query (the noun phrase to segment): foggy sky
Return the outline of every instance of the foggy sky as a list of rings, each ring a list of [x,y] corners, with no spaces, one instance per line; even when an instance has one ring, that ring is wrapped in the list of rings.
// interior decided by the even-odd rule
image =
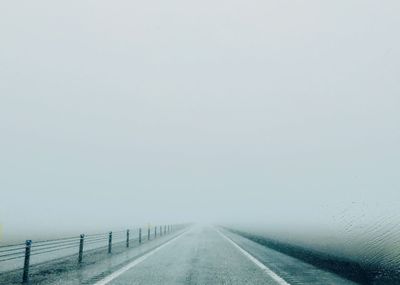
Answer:
[[[41,232],[110,230],[146,223],[168,223],[189,221],[275,225],[299,225],[316,229],[336,222],[347,210],[367,223],[398,208],[399,187],[400,51],[398,1],[177,1],[3,1],[0,6],[0,221],[5,239],[17,236],[24,238]]]

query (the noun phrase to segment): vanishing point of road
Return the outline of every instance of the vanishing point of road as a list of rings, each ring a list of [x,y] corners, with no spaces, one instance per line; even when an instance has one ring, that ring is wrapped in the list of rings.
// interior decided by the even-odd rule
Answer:
[[[160,284],[261,284],[276,285],[299,284],[356,284],[334,274],[317,268],[311,265],[260,245],[233,233],[209,226],[195,226],[155,248],[116,271],[97,281],[95,285]]]

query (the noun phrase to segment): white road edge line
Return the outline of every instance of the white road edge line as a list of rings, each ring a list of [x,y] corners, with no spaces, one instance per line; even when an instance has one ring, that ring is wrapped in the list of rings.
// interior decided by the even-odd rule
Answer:
[[[177,236],[163,244],[159,246],[147,253],[136,259],[135,260],[116,271],[107,276],[103,279],[96,282],[94,285],[105,285],[107,284],[127,271],[144,261],[149,257],[168,245],[177,240],[187,233],[189,231],[186,231]]]
[[[261,269],[280,285],[291,285],[270,269],[249,253],[242,248],[231,239],[222,233],[218,230],[216,230],[220,235],[235,247],[244,255]]]

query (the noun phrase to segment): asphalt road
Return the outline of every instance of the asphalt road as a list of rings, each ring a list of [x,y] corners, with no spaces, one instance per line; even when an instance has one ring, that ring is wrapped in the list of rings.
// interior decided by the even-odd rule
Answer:
[[[265,284],[276,285],[299,284],[332,284],[349,285],[354,283],[343,279],[335,274],[327,272],[293,258],[261,246],[249,240],[234,234],[211,227],[195,226],[186,232],[129,264],[103,279],[98,281],[95,285],[158,284]]]
[[[328,285],[352,285],[356,284],[336,275],[261,245],[239,235],[216,227],[196,225],[188,228],[178,230],[169,234],[146,240],[141,244],[134,244],[128,249],[123,246],[109,254],[104,250],[84,253],[83,264],[77,265],[76,256],[36,265],[31,269],[29,285],[50,285],[54,284],[65,285],[122,285],[141,284],[145,285],[170,284],[199,284],[203,285],[216,284],[256,284],[279,285],[311,285],[315,284]],[[0,273],[0,284],[21,284],[21,270]]]

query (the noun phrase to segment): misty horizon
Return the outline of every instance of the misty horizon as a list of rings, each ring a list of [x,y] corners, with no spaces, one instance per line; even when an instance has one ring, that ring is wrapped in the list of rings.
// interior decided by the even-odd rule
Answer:
[[[397,266],[400,254],[392,245],[397,244],[400,230],[399,197],[400,87],[398,78],[400,59],[398,1],[336,1],[331,3],[316,1],[162,1],[142,2],[121,0],[113,3],[102,1],[60,1],[4,2],[0,11],[0,107],[1,153],[0,174],[1,202],[0,206],[1,244],[34,239],[178,223],[194,223],[229,226],[251,230],[278,240],[361,260],[378,255],[391,266]]]

